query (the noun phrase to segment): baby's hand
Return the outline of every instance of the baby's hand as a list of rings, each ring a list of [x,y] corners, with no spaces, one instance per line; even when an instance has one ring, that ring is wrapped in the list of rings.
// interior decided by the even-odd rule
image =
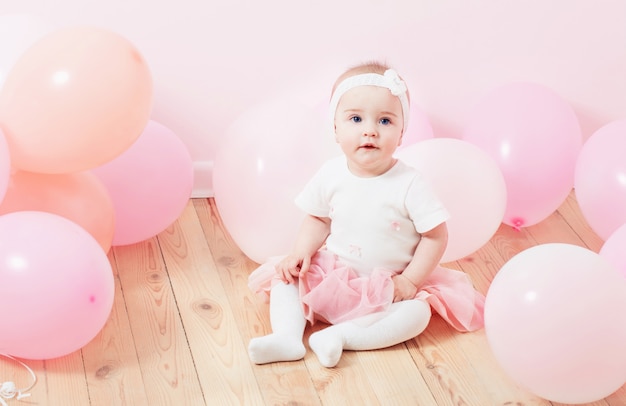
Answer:
[[[282,281],[289,284],[294,282],[294,278],[302,275],[307,272],[310,265],[310,256],[306,255],[304,256],[292,255],[287,256],[280,261],[276,266],[276,271]]]
[[[393,302],[395,302],[412,299],[417,295],[418,289],[408,278],[401,274],[398,274],[394,276],[393,275],[392,280],[394,284],[394,295]]]

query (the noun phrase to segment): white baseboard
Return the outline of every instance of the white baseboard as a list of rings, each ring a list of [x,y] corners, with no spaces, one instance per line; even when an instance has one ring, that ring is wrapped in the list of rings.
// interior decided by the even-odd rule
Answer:
[[[212,173],[214,165],[214,161],[197,161],[193,163],[194,175],[194,181],[191,198],[200,198],[213,197],[214,193],[212,187]]]

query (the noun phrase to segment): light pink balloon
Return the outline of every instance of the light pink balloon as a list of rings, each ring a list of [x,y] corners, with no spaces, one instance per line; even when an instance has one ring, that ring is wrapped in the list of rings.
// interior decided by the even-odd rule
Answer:
[[[41,211],[59,215],[72,221],[85,229],[96,239],[105,252],[109,252],[114,231],[114,208],[110,197],[105,187],[96,176],[88,172],[80,172],[65,174],[45,174],[20,171],[16,171],[12,174],[4,199],[0,204],[0,215],[12,212],[23,211]]]
[[[535,246],[517,254],[504,265],[494,279],[487,293],[485,307],[485,329],[490,347],[503,370],[518,384],[538,396],[553,401],[570,404],[592,402],[608,396],[622,386],[626,380],[626,281],[606,259],[586,248],[567,244],[555,243]]]
[[[96,240],[85,230],[69,220],[55,214],[33,211],[21,211],[0,216],[0,308],[2,312],[2,333],[0,337],[0,352],[27,359],[48,359],[63,356],[81,348],[94,338],[104,326],[111,312],[114,296],[114,278],[108,258]]]
[[[116,246],[132,244],[151,238],[170,226],[180,215],[190,199],[193,185],[193,164],[192,159],[185,145],[170,129],[154,121],[150,120],[137,141],[120,155],[111,161],[92,170],[106,187],[113,202],[115,217],[115,228],[112,245]]]
[[[7,191],[11,174],[11,164],[10,155],[7,142],[3,132],[0,127],[0,204],[5,196]]]
[[[531,226],[545,219],[561,205],[570,193],[574,184],[574,175],[577,158],[582,145],[582,137],[579,122],[572,108],[560,96],[550,89],[538,84],[528,83],[512,83],[500,87],[490,92],[472,108],[462,138],[480,147],[496,160],[504,176],[507,187],[507,206],[503,222],[516,228]]]
[[[584,144],[577,160],[575,175],[575,194],[583,216],[594,231],[605,241],[618,228],[626,222],[626,119],[612,122],[602,127],[593,134]]]
[[[626,278],[626,223],[625,223],[612,233],[604,243],[600,249],[599,254],[606,259]]]
[[[418,107],[415,103],[412,103],[410,107],[410,117],[408,127],[404,133],[401,144],[398,149],[401,149],[420,141],[434,138],[434,133],[428,117],[423,110]]]
[[[291,250],[304,215],[292,201],[325,160],[341,153],[329,131],[330,126],[326,118],[312,113],[314,108],[295,102],[290,97],[277,97],[251,108],[239,117],[226,132],[222,146],[217,152],[213,174],[213,184],[216,203],[225,226],[236,243],[247,256],[257,262],[264,262],[269,256],[286,254]]]
[[[0,94],[0,121],[9,145],[13,167],[26,171],[44,173],[69,173],[93,168],[116,157],[136,140],[148,120],[152,106],[152,78],[146,62],[135,46],[122,36],[108,30],[92,27],[67,27],[53,32],[43,37],[26,50],[15,63],[8,75]]]
[[[494,235],[501,223],[506,206],[506,186],[501,171],[493,158],[476,146],[463,140],[448,138],[436,138],[419,142],[397,151],[396,156],[417,169],[429,180],[435,192],[452,215],[447,223],[449,236],[448,244],[441,262],[448,262],[458,260],[480,249]]]

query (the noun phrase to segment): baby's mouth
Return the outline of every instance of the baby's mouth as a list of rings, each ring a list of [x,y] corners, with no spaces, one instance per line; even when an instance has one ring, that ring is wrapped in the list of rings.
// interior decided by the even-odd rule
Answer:
[[[361,145],[360,148],[369,150],[371,149],[375,149],[377,148],[376,145],[372,144],[363,144],[365,145]]]

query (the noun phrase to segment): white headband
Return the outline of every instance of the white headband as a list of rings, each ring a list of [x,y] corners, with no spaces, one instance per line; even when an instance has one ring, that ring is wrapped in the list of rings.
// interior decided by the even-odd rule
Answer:
[[[383,75],[376,73],[371,73],[361,74],[349,77],[342,81],[336,88],[331,98],[329,109],[331,123],[334,133],[334,120],[336,111],[339,101],[344,94],[353,88],[360,86],[375,86],[387,88],[393,95],[398,97],[401,103],[403,115],[403,132],[406,131],[409,118],[409,104],[407,94],[407,88],[404,82],[393,69],[387,69]]]

